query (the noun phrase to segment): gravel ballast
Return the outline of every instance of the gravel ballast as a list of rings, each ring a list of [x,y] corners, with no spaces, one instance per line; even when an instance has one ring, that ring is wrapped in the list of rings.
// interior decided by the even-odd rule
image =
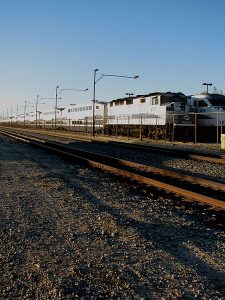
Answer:
[[[0,262],[1,266],[0,283],[0,299],[225,299],[225,237],[224,226],[216,226],[204,219],[204,209],[195,211],[191,204],[189,208],[179,203],[178,199],[157,197],[156,195],[144,194],[113,177],[95,170],[90,170],[77,165],[71,165],[56,156],[0,136],[0,239],[1,247]]]
[[[155,153],[144,151],[132,149],[125,148],[112,145],[102,144],[97,144],[88,142],[76,141],[72,141],[64,140],[64,143],[68,143],[70,147],[80,148],[80,149],[114,157],[131,161],[142,164],[151,166],[180,172],[184,174],[198,177],[223,183],[225,183],[225,165],[187,159],[177,158],[172,155],[163,155],[160,153]],[[49,139],[54,140],[58,142],[63,142],[63,138],[55,138],[49,137]],[[208,150],[207,153],[212,154],[216,152],[212,150]],[[181,147],[182,146],[178,147],[184,151],[185,151],[185,146]],[[196,148],[196,153],[200,152],[200,148]],[[191,149],[188,146],[187,151]],[[201,149],[205,152],[204,148]]]

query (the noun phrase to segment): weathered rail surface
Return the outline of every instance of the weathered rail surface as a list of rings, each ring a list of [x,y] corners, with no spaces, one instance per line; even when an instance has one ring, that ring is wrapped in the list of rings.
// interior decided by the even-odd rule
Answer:
[[[168,148],[155,145],[148,145],[136,143],[132,143],[128,141],[124,142],[107,139],[105,140],[94,138],[90,136],[78,136],[72,133],[56,131],[47,130],[21,129],[20,127],[19,131],[25,132],[29,132],[49,136],[56,137],[60,137],[64,139],[71,139],[79,141],[85,141],[98,144],[103,144],[112,145],[116,147],[128,148],[129,149],[139,150],[150,153],[154,153],[161,154],[165,156],[173,156],[177,158],[190,159],[198,161],[202,161],[216,164],[220,164],[225,165],[225,153],[223,154],[201,153],[197,153],[193,151],[185,149],[185,151],[180,149]],[[7,130],[18,132],[18,129],[13,128],[7,128]]]
[[[105,156],[69,147],[62,144],[45,140],[40,138],[28,137],[23,134],[14,133],[1,130],[1,133],[38,147],[40,147],[48,151],[54,152],[73,162],[86,165],[86,166],[98,168],[129,179],[150,186],[193,200],[205,203],[218,209],[225,210],[225,202],[223,201],[224,197],[225,185],[220,183],[216,183],[216,182],[185,175],[179,173],[143,165],[107,156]],[[168,182],[168,178],[171,182],[171,178],[176,179],[171,186]],[[213,194],[213,196],[208,196],[208,194]]]

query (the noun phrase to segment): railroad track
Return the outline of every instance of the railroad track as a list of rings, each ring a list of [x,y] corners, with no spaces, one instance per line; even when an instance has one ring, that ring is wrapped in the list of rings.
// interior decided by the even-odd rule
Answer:
[[[98,154],[70,147],[63,144],[49,141],[39,137],[35,138],[22,134],[14,133],[4,130],[0,130],[2,134],[29,144],[57,154],[76,164],[81,164],[90,167],[97,168],[139,183],[139,184],[165,191],[165,192],[174,194],[184,198],[204,203],[220,210],[225,210],[225,188],[225,184],[220,183],[182,174],[177,172],[160,169],[124,160]]]
[[[111,140],[104,140],[93,138],[89,136],[85,137],[86,136],[78,137],[73,134],[65,132],[62,133],[53,131],[34,130],[20,129],[20,131],[27,132],[31,132],[37,134],[55,137],[61,137],[65,139],[69,139],[81,141],[85,141],[98,144],[102,144],[111,145],[117,147],[127,148],[135,150],[144,151],[144,152],[160,154],[166,156],[173,156],[179,158],[186,159],[190,159],[198,161],[202,161],[210,163],[219,164],[225,165],[225,155],[210,154],[198,153],[191,151],[176,149],[161,147],[154,145],[150,145],[136,144],[128,142],[123,142]],[[18,131],[15,129],[12,131]],[[10,127],[10,131],[12,130]]]

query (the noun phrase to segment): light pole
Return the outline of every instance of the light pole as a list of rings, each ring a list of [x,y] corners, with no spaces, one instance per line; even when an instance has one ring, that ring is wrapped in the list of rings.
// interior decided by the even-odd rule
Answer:
[[[24,126],[25,128],[26,118],[26,111],[27,107],[35,107],[33,105],[31,106],[28,105],[33,103],[27,103],[29,102],[25,100],[24,111]]]
[[[125,96],[126,94],[129,98],[135,94],[131,93],[126,93]]]
[[[63,127],[63,120],[62,113],[65,108],[59,108],[61,107],[57,108],[60,112],[61,123],[60,121],[61,124],[62,129]]]
[[[55,128],[56,130],[57,120],[57,116],[58,102],[57,104],[58,100],[58,97],[62,92],[66,90],[68,91],[68,90],[81,92],[83,91],[87,91],[88,89],[89,88],[83,89],[79,89],[69,88],[65,88],[61,89],[58,93],[59,86],[57,86],[56,89],[56,96],[55,111]]]
[[[35,105],[36,110],[35,108],[36,120],[36,128],[37,130],[37,125],[38,121],[37,123],[38,117],[37,119],[38,113],[38,104],[45,104],[45,102],[39,102],[40,99],[55,99],[53,98],[39,98],[39,95],[37,95]]]
[[[17,103],[16,112],[16,126],[18,122],[18,117],[19,105]]]
[[[36,130],[37,128],[37,119],[38,109],[39,95],[37,95],[36,101],[35,105],[36,103],[35,107],[36,121]]]
[[[93,124],[92,128],[93,132],[93,136],[95,137],[95,100],[96,102],[95,98],[96,88],[96,84],[100,79],[96,81],[96,75],[98,71],[98,69],[94,69],[94,78],[93,93],[93,108],[92,110],[93,114],[92,118],[93,120]]]
[[[27,102],[25,99],[24,112],[24,126],[25,128],[26,118],[26,112]]]
[[[96,88],[96,83],[102,79],[104,77],[116,77],[127,78],[136,79],[140,77],[138,75],[134,76],[117,75],[115,74],[101,74],[101,75],[96,81],[96,74],[98,71],[98,69],[94,69],[94,74],[93,91],[93,135],[95,138],[95,104],[96,98],[95,100]]]
[[[40,127],[40,115],[43,113],[41,111],[37,111],[39,118],[38,117],[39,123],[38,121]]]
[[[208,93],[208,86],[212,86],[212,83],[204,83],[201,85],[206,85],[207,87],[207,95]]]
[[[55,129],[56,129],[57,115],[57,108],[58,102],[57,104],[58,100],[58,92],[59,86],[56,86],[56,94],[55,109]]]
[[[10,126],[12,126],[12,121],[13,117],[12,113],[13,115],[13,108],[11,106],[11,111],[10,115],[9,119],[10,117]]]

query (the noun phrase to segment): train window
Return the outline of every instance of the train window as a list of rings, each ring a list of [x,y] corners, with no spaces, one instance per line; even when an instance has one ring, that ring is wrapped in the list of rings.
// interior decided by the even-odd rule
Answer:
[[[158,103],[158,96],[154,97],[152,99],[152,105],[157,105]]]
[[[124,105],[124,100],[120,100],[119,103],[119,105]]]
[[[99,109],[99,106],[96,106],[96,109]]]
[[[141,98],[140,101],[140,103],[145,103],[146,101],[146,99],[145,98]]]
[[[119,104],[118,100],[116,103],[115,101],[115,106],[118,106]]]
[[[199,100],[198,103],[198,107],[203,107],[208,106],[204,100]]]
[[[171,102],[171,98],[170,100],[171,96],[170,98],[166,96],[163,96],[162,94],[161,99],[161,105],[165,105]]]
[[[113,102],[110,102],[110,107],[113,107]]]
[[[87,105],[86,110],[89,110],[89,107]]]
[[[75,112],[77,112],[77,110],[79,109],[75,108]]]
[[[209,99],[210,102],[212,106],[225,106],[225,98],[222,94],[220,97],[214,97]]]
[[[92,110],[92,106],[89,106],[89,110]]]
[[[126,100],[126,105],[130,105],[133,104],[133,99],[130,99]]]

